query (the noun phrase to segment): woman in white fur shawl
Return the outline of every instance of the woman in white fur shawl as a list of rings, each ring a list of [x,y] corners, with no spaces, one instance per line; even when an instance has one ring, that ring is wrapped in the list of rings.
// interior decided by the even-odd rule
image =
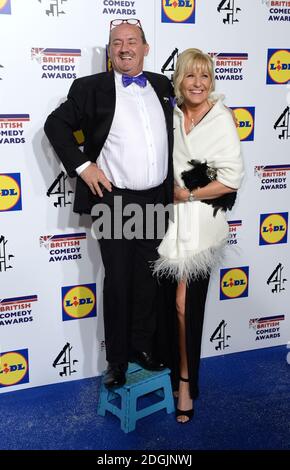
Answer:
[[[173,361],[172,367],[178,396],[176,415],[177,422],[186,423],[193,417],[193,401],[198,395],[198,375],[204,312],[210,272],[227,240],[228,226],[224,210],[215,210],[210,202],[236,192],[240,185],[243,172],[239,138],[231,112],[222,103],[221,99],[213,97],[214,85],[214,70],[212,58],[197,49],[187,49],[178,58],[174,75],[174,84],[177,103],[174,110],[174,168],[175,190],[174,221],[170,221],[168,230],[158,250],[160,257],[155,266],[155,272],[159,275],[165,275],[177,282],[176,301],[178,332],[178,360]],[[193,167],[187,162],[192,160],[206,163],[213,178],[206,186],[191,190],[185,187],[182,174]],[[174,370],[174,361],[177,366]]]

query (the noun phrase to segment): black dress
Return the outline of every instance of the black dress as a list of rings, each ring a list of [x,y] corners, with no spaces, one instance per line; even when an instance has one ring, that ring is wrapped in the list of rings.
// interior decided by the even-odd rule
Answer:
[[[201,346],[204,318],[205,306],[210,276],[209,275],[205,278],[192,279],[187,285],[186,291],[185,314],[186,345],[189,381],[189,386],[191,398],[196,399],[199,394],[199,371]],[[172,387],[174,391],[178,390],[180,373],[179,372],[179,354],[178,331],[178,325],[176,309],[176,293],[177,283],[168,279],[162,279],[160,282],[158,305],[158,325],[155,343],[156,352],[159,357],[171,370]]]

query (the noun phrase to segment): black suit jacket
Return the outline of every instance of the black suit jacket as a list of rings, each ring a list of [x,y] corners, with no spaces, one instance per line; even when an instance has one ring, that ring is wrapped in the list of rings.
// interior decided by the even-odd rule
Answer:
[[[109,134],[115,111],[116,99],[114,72],[110,71],[81,78],[74,81],[71,87],[66,101],[48,116],[44,129],[47,136],[60,159],[64,165],[69,176],[77,176],[75,169],[88,160],[95,162]],[[173,165],[172,160],[173,138],[173,124],[172,87],[170,82],[165,76],[149,72],[144,72],[155,91],[161,103],[165,116],[168,135],[168,174],[165,182],[166,192],[166,204],[173,201]],[[93,206],[100,201],[100,197],[94,196],[84,181],[78,176],[74,205],[74,211],[80,213],[90,213]],[[84,153],[80,149],[75,138],[73,132],[80,129],[84,132]]]

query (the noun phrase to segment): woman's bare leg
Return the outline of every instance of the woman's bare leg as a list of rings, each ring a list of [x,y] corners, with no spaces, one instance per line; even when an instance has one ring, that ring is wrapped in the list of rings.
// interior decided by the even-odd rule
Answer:
[[[186,348],[185,320],[185,308],[186,286],[186,282],[182,281],[178,285],[176,293],[176,306],[178,322],[179,332],[179,341],[180,363],[180,377],[188,380],[188,368]],[[193,406],[189,391],[189,383],[180,380],[179,384],[178,403],[177,408],[180,410],[190,410]],[[186,416],[182,415],[177,417],[177,421],[181,422],[185,422],[190,419]]]

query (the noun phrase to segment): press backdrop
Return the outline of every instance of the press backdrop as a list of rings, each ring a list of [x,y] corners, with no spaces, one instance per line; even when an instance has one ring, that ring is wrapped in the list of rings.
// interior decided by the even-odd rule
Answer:
[[[289,38],[290,1],[234,0],[175,1],[171,0],[85,0],[0,0],[0,353],[0,392],[95,376],[106,367],[102,312],[102,286],[103,270],[97,243],[91,236],[89,217],[72,214],[75,181],[68,179],[44,134],[43,125],[48,114],[64,100],[73,79],[105,70],[107,66],[106,51],[110,20],[116,18],[137,18],[141,21],[151,48],[145,64],[146,69],[172,76],[178,54],[187,47],[197,47],[215,56],[216,90],[225,95],[225,105],[233,108],[238,121],[246,174],[235,208],[229,215],[230,235],[223,264],[212,275],[207,304],[202,353],[203,357],[286,344],[289,338],[290,325],[288,220],[290,163],[289,158],[290,127],[289,112],[290,49]]]

